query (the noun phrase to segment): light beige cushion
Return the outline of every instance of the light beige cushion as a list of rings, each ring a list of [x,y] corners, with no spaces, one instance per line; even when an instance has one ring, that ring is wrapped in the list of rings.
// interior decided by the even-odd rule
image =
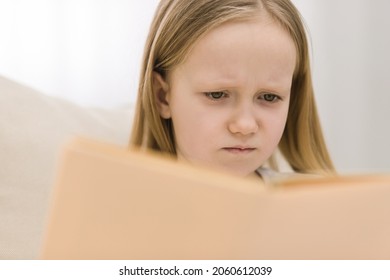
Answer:
[[[61,148],[66,141],[75,136],[85,136],[124,146],[128,144],[132,115],[132,108],[109,110],[85,108],[63,100],[47,96],[31,89],[4,78],[0,76],[0,225],[0,259],[33,259],[38,257],[51,192]]]

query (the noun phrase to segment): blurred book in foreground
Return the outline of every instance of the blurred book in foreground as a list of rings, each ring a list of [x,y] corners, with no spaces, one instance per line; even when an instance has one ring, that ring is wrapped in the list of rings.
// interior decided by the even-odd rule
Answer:
[[[141,153],[86,139],[77,139],[65,147],[55,186],[41,257],[45,259],[288,259],[390,259],[390,175],[363,175],[322,178],[293,178],[277,182],[275,186],[267,187],[259,180],[244,179],[197,168],[152,154]]]

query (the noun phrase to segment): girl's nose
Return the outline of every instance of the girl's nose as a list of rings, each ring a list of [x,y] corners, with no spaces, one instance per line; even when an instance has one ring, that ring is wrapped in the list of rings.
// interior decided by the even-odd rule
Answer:
[[[232,117],[229,122],[228,127],[229,131],[234,134],[238,134],[247,135],[255,133],[258,131],[259,127],[256,117],[252,109],[250,108],[242,108],[242,109],[236,112]]]

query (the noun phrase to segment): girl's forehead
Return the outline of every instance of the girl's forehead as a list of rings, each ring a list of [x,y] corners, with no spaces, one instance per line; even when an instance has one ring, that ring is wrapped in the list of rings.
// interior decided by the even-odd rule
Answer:
[[[296,63],[296,51],[294,42],[287,31],[275,21],[265,21],[261,20],[230,22],[213,29],[195,43],[185,60],[172,70],[168,78],[173,85],[184,82],[197,87],[245,87],[250,84],[257,88],[263,85],[276,85],[284,91],[289,90]]]
[[[236,73],[236,67],[255,67],[259,64],[275,65],[276,66],[284,65],[284,68],[289,71],[295,67],[296,55],[296,50],[294,42],[289,33],[277,22],[269,17],[265,18],[261,17],[250,20],[242,21],[235,21],[227,22],[212,29],[196,41],[190,50],[186,58],[177,68],[190,70],[199,69],[210,72],[214,69],[218,72],[222,72],[227,75]]]

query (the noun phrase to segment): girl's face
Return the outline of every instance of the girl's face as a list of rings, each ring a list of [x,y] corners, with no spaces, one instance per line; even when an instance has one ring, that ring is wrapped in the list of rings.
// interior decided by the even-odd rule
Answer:
[[[242,176],[250,175],[270,157],[280,141],[286,122],[289,107],[291,83],[296,62],[296,49],[292,39],[285,29],[269,17],[265,17],[247,21],[226,23],[212,30],[196,42],[185,61],[170,72],[165,81],[155,72],[154,91],[157,95],[159,114],[164,118],[172,118],[178,159],[218,169]]]

